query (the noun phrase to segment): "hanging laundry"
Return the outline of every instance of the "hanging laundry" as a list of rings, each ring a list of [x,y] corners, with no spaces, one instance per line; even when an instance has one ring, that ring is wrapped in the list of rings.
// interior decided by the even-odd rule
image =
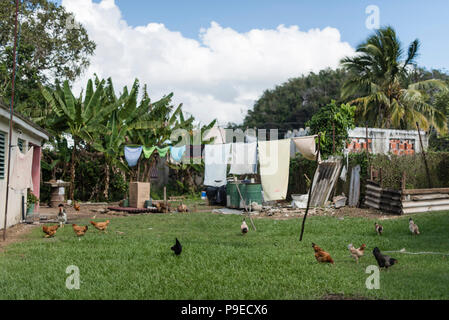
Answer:
[[[232,174],[252,174],[256,173],[257,168],[255,165],[257,162],[257,143],[256,142],[252,143],[232,143],[232,158],[230,172]]]
[[[316,144],[315,140],[316,134],[315,136],[311,136],[301,137],[292,138],[298,150],[306,159],[311,160],[316,160],[316,153],[317,155]],[[318,154],[319,162],[321,162],[321,158]]]
[[[204,185],[207,186],[219,187],[227,184],[226,178],[227,176],[227,164],[229,163],[231,156],[231,144],[224,144],[214,145],[210,144],[205,146],[204,150],[205,172]]]
[[[289,174],[290,150],[290,139],[282,139],[284,140],[262,141],[258,141],[260,172],[264,198],[265,201],[284,200],[286,199],[288,186]]]
[[[341,171],[340,178],[340,179],[345,182],[346,182],[346,178],[347,172],[346,166],[345,165]]]
[[[144,157],[146,158],[150,158],[156,148],[155,146],[151,147],[147,147],[143,146],[142,149],[143,149]]]
[[[186,150],[186,145],[179,147],[170,147],[170,153],[173,160],[177,162],[180,162]]]
[[[143,149],[142,146],[138,147],[131,147],[125,146],[124,151],[125,158],[127,162],[130,167],[136,166],[141,154]]]
[[[157,150],[161,158],[165,157],[170,149],[170,145],[169,147],[162,148],[156,147]]]
[[[257,142],[257,137],[255,136],[249,135],[245,135],[246,142],[249,143]]]
[[[15,146],[15,158],[13,167],[11,175],[11,179],[10,188],[19,191],[30,188],[33,192],[32,169],[34,149],[35,148],[31,147],[26,154],[21,153],[19,148]]]
[[[188,163],[201,163],[201,159],[203,158],[204,153],[204,149],[205,145],[190,145],[186,147],[185,157],[188,159],[184,160]]]

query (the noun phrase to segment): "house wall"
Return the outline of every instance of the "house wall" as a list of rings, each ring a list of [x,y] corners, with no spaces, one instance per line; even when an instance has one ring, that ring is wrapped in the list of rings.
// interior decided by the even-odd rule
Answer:
[[[8,200],[8,208],[7,227],[13,226],[22,220],[22,195],[24,195],[26,200],[26,190],[21,192],[10,189]],[[4,179],[0,179],[0,229],[3,229],[4,225],[5,206],[6,196],[6,180],[8,152],[9,126],[8,120],[0,116],[0,130],[6,134],[5,175]],[[16,147],[19,138],[25,141],[24,150],[28,150],[30,143],[40,147],[42,139],[31,132],[21,128],[17,131],[17,126],[14,127],[12,139],[12,145]],[[12,154],[11,163],[11,170],[13,167],[14,154]]]
[[[421,149],[418,132],[417,130],[394,130],[390,129],[368,128],[368,146],[370,153],[379,154],[386,154],[390,153],[400,155],[412,154],[421,152]],[[346,146],[349,152],[365,152],[366,148],[366,128],[358,127],[348,131],[350,143]],[[421,137],[424,149],[425,151],[428,146],[428,136],[421,130]]]

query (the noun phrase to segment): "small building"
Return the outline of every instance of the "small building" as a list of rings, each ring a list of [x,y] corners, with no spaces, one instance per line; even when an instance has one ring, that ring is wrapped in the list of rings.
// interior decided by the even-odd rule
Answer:
[[[368,148],[370,153],[377,154],[384,154],[409,155],[422,152],[419,138],[419,134],[417,130],[402,130],[390,129],[368,128]],[[348,152],[365,152],[366,148],[366,128],[361,127],[357,127],[348,131],[349,138],[349,142],[347,145]],[[424,131],[421,131],[421,139],[425,151],[428,146],[428,137]]]
[[[13,120],[12,146],[17,146],[24,154],[33,146],[32,178],[33,192],[39,199],[40,191],[41,169],[41,152],[43,143],[49,139],[49,134],[43,129],[25,117],[15,112]],[[0,103],[0,229],[4,229],[5,209],[7,182],[9,142],[9,130],[10,108]],[[27,190],[17,191],[10,189],[8,200],[8,206],[7,227],[15,225],[24,220],[26,212],[26,208]],[[14,156],[12,153],[11,162],[11,170],[14,165]],[[37,205],[34,210],[39,210]],[[12,148],[14,153],[16,148]]]

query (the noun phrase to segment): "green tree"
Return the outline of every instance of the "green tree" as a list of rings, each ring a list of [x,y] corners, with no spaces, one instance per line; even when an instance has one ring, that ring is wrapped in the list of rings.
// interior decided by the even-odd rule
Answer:
[[[84,27],[73,20],[71,14],[63,7],[49,0],[26,0],[20,3],[19,14],[19,40],[16,85],[17,110],[28,116],[44,116],[46,112],[40,114],[40,108],[45,104],[39,89],[40,82],[47,86],[52,85],[54,79],[62,79],[75,80],[89,64],[89,58],[94,52],[96,46],[94,42],[90,40]],[[5,103],[9,103],[11,92],[11,78],[13,62],[14,25],[15,9],[15,0],[1,0],[0,5],[0,97]]]
[[[348,129],[352,129],[355,127],[354,123],[354,119],[356,107],[349,104],[342,104],[338,106],[333,99],[332,102],[319,110],[307,124],[310,128],[312,134],[321,134],[320,147],[320,152],[325,156],[333,154],[333,133],[335,129],[335,148],[337,154],[343,149],[348,138]]]
[[[42,94],[49,105],[59,119],[63,119],[67,126],[64,132],[71,135],[74,144],[73,144],[70,169],[71,175],[71,186],[69,196],[73,201],[74,197],[75,167],[80,143],[92,143],[95,136],[95,132],[103,127],[104,122],[107,116],[116,108],[116,104],[104,105],[101,104],[102,98],[104,91],[104,81],[99,82],[94,90],[92,79],[87,82],[87,85],[83,100],[83,92],[81,92],[79,98],[75,98],[72,92],[68,81],[64,81],[63,87],[57,86],[56,90],[50,93],[45,87],[41,86]]]
[[[357,95],[350,103],[357,105],[357,116],[359,120],[367,121],[369,125],[384,128],[411,129],[416,127],[416,121],[426,131],[431,125],[441,132],[446,130],[446,118],[444,114],[431,105],[428,101],[428,95],[429,91],[447,90],[447,86],[442,80],[430,79],[412,83],[411,71],[416,64],[416,59],[420,45],[418,38],[409,45],[406,55],[393,28],[385,27],[378,30],[363,43],[358,46],[356,56],[343,58],[340,63],[351,74],[350,79],[344,83],[341,94],[342,98],[348,99],[352,96]]]
[[[337,70],[327,69],[322,70],[318,73],[313,73],[289,80],[285,83],[270,90],[266,90],[260,98],[256,101],[252,110],[249,110],[244,120],[242,127],[254,127],[267,129],[274,128],[281,128],[284,130],[296,129],[305,127],[306,122],[323,106],[331,102],[332,98],[338,102],[343,102],[340,96],[341,87],[348,77],[347,73],[343,70],[339,69]]]

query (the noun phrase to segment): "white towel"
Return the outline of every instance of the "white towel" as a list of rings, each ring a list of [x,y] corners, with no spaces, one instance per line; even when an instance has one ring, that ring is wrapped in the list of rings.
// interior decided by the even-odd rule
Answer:
[[[226,185],[227,169],[227,165],[230,161],[231,155],[231,144],[209,144],[205,145],[204,152],[205,172],[204,185],[218,187]]]
[[[232,143],[232,159],[231,164],[230,173],[239,175],[244,174],[252,174],[256,173],[257,168],[255,165],[257,162],[257,143],[256,142],[252,143]]]
[[[316,153],[317,155],[316,144],[315,139],[316,135],[314,136],[309,136],[292,138],[298,150],[306,159],[311,160],[316,160]],[[318,154],[319,161],[317,162],[321,162],[320,154],[319,156]]]
[[[264,141],[258,141],[259,152],[260,172],[263,191],[265,201],[281,200],[285,200],[287,194],[289,175],[290,149],[290,139],[282,139],[284,140]]]
[[[14,147],[15,155],[14,162],[11,175],[11,179],[10,188],[18,191],[30,188],[33,192],[32,168],[33,158],[33,148],[32,146],[26,154],[21,154],[19,147]]]

